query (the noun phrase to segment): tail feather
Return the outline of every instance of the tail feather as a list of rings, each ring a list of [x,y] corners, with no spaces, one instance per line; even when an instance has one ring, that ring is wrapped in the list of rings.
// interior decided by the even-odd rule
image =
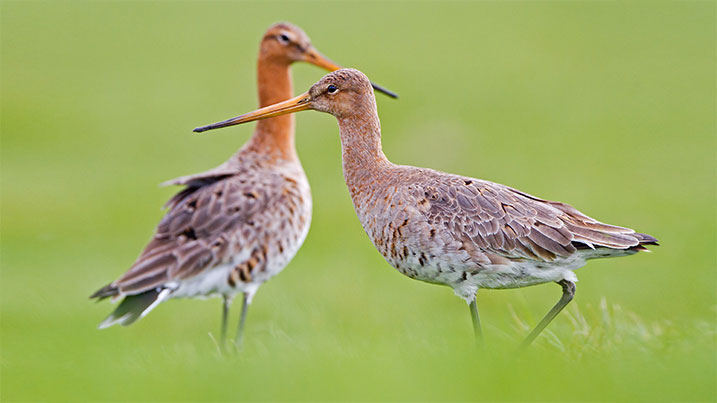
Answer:
[[[586,241],[597,246],[601,246],[618,249],[625,249],[638,244],[638,240],[634,237],[632,233],[625,233],[609,232],[591,229],[581,223],[579,225],[568,223],[567,226],[569,230],[573,233],[575,241],[584,242]]]
[[[631,229],[603,223],[585,215],[569,205],[557,202],[548,202],[554,207],[565,213],[560,217],[569,231],[573,234],[573,246],[577,249],[588,249],[603,248],[623,250],[646,250],[642,245],[658,245],[657,239],[649,235],[635,232]]]
[[[138,294],[126,296],[116,309],[103,321],[97,326],[102,329],[118,324],[123,326],[127,326],[133,323],[137,320],[143,317],[148,313],[157,305],[163,301],[169,296],[170,290],[158,288]]]
[[[613,249],[620,249],[633,252],[644,251],[649,252],[649,249],[644,246],[649,245],[659,246],[658,240],[650,235],[639,233],[631,233],[626,235],[628,235],[634,239],[632,246],[625,246],[615,247],[615,246],[603,243],[593,245],[593,244],[582,239],[578,239],[572,242],[574,247],[579,250],[602,248]]]
[[[658,239],[655,238],[647,234],[639,233],[633,233],[635,234],[630,234],[634,236],[638,239],[640,245],[655,245],[659,246]]]
[[[90,299],[98,298],[98,301],[109,297],[113,297],[119,294],[119,289],[111,283],[103,287],[98,290],[90,296]]]

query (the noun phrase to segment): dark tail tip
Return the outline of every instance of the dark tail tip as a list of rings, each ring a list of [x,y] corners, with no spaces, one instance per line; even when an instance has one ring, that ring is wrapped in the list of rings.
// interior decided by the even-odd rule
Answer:
[[[89,297],[90,299],[97,298],[101,300],[106,298],[115,296],[119,294],[119,289],[111,283],[103,287],[98,290]]]
[[[659,246],[658,239],[649,235],[641,233],[635,233],[631,235],[633,235],[637,237],[640,244],[641,245],[652,245]]]

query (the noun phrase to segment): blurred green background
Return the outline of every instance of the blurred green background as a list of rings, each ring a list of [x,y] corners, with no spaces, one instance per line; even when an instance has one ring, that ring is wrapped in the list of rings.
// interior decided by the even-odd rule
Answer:
[[[289,2],[1,2],[2,113],[1,400],[632,400],[714,401],[716,397],[716,284],[715,3],[710,1],[638,2]],[[479,292],[479,304],[487,340],[486,351],[475,351],[467,306],[448,289],[409,280],[391,268],[373,248],[357,221],[342,178],[337,124],[331,116],[304,112],[297,117],[297,146],[315,197],[313,226],[303,248],[285,271],[261,288],[248,315],[245,351],[238,357],[220,357],[209,334],[219,333],[220,300],[173,300],[130,328],[95,329],[114,306],[89,302],[88,294],[125,272],[150,236],[162,213],[160,207],[177,189],[156,187],[161,181],[218,166],[250,137],[252,124],[198,136],[190,129],[254,109],[256,105],[255,63],[258,43],[267,26],[282,19],[302,26],[320,51],[344,65],[357,68],[402,96],[398,102],[378,95],[385,153],[396,163],[425,166],[508,184],[541,197],[568,202],[595,218],[655,235],[662,243],[651,254],[592,262],[580,271],[576,300],[524,356],[516,357],[511,350],[561,295],[553,284],[517,290]],[[295,94],[305,90],[325,73],[311,65],[294,66]]]

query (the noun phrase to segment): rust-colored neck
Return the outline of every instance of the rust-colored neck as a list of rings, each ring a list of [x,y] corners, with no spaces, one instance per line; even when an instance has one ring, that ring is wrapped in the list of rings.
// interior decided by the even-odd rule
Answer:
[[[346,183],[349,188],[352,198],[379,182],[383,176],[380,172],[388,168],[392,165],[385,155],[382,150],[380,123],[374,102],[362,113],[338,118],[342,148],[343,173]]]
[[[245,147],[259,153],[286,160],[298,160],[294,144],[295,124],[294,116],[290,114],[258,121],[254,134]],[[258,84],[259,106],[263,107],[289,99],[293,96],[293,89],[289,62],[268,57],[262,52],[260,52],[257,68]]]

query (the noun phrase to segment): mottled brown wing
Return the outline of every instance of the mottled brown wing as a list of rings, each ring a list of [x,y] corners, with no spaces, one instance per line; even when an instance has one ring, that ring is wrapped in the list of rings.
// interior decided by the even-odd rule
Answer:
[[[256,221],[267,208],[280,197],[285,177],[275,173],[251,171],[246,171],[233,174],[202,178],[187,182],[187,187],[175,195],[167,204],[169,209],[158,225],[153,238],[130,269],[112,285],[124,294],[137,294],[173,280],[180,280],[194,276],[206,269],[230,260],[240,246],[242,239],[249,239],[255,231]]]
[[[449,229],[464,244],[466,251],[476,249],[484,253],[491,253],[510,258],[526,258],[552,262],[557,256],[566,257],[576,252],[576,243],[583,243],[589,247],[598,246],[623,249],[638,245],[639,241],[633,230],[601,223],[581,213],[567,204],[543,200],[503,185],[470,178],[456,176],[442,177],[423,188],[423,196],[431,204],[426,216],[433,225],[439,225]]]

